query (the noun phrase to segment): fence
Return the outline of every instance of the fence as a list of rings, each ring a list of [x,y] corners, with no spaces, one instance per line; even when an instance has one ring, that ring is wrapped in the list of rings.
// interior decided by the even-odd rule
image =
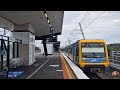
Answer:
[[[109,58],[110,64],[110,66],[119,70],[120,70],[120,51],[111,51]]]

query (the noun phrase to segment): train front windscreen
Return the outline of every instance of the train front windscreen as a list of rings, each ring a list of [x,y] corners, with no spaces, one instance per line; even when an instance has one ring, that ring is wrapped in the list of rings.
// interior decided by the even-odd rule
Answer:
[[[105,52],[105,50],[104,43],[83,43],[81,44],[82,48],[82,58],[105,58],[106,57]]]

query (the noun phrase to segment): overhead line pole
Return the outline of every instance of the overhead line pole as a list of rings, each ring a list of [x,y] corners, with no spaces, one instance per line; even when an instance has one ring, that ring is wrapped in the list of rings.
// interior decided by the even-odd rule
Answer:
[[[81,24],[79,22],[80,29],[82,33],[83,39],[85,39],[85,37]]]

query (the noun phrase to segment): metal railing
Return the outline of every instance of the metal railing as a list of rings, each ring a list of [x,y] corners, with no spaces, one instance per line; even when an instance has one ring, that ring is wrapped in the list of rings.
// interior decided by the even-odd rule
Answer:
[[[111,62],[110,63],[110,67],[116,68],[116,69],[120,70],[120,65],[119,64],[115,64]]]

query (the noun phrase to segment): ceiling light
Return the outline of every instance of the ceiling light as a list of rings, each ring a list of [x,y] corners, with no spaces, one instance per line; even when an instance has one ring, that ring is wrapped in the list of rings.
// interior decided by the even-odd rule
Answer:
[[[47,14],[45,13],[46,18],[47,16]]]
[[[48,22],[49,24],[49,19]]]

